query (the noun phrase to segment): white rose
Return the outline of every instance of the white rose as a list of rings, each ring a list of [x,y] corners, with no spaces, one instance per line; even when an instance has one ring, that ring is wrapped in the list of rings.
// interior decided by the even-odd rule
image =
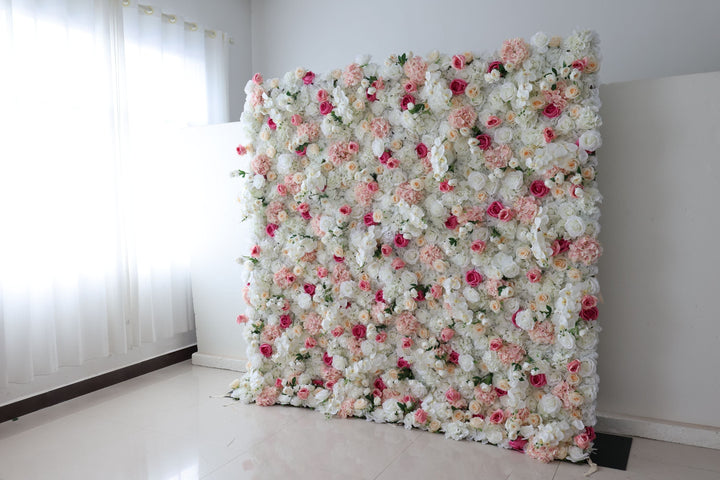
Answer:
[[[288,154],[283,154],[278,157],[277,167],[278,173],[283,174],[289,174],[292,170],[292,165],[294,159],[292,155]]]
[[[485,185],[487,181],[487,177],[482,173],[474,171],[468,176],[468,182],[471,188],[477,191],[482,190]]]
[[[562,404],[561,400],[557,397],[551,394],[545,394],[538,403],[538,409],[541,414],[552,415],[558,412]]]
[[[586,459],[589,455],[587,453],[583,452],[583,450],[576,446],[571,446],[568,450],[568,454],[567,459],[573,462],[579,462]]]
[[[504,178],[503,181],[505,188],[514,191],[519,189],[523,184],[523,173],[518,171],[512,171],[514,172],[507,173]]]
[[[601,137],[599,132],[595,130],[585,131],[580,137],[579,140],[579,147],[584,150],[591,151],[595,151],[601,146],[602,142]]]
[[[472,356],[467,354],[464,354],[459,356],[459,365],[462,370],[466,372],[467,372],[471,371],[474,367],[474,360]]]
[[[475,303],[479,301],[480,299],[480,294],[475,289],[468,287],[467,287],[463,290],[463,294],[465,298],[466,298],[468,302]]]
[[[310,295],[306,293],[301,293],[297,298],[297,302],[298,306],[302,309],[309,309],[312,304],[312,299]]]
[[[515,323],[522,329],[526,331],[531,330],[534,326],[534,319],[530,310],[523,310],[517,314],[515,319]]]
[[[567,218],[564,227],[568,235],[572,238],[576,238],[585,233],[586,225],[583,219],[574,215]]]
[[[557,338],[558,342],[564,349],[571,350],[575,349],[575,340],[573,335],[567,330],[563,330],[558,334]]]
[[[266,181],[263,175],[255,175],[253,178],[253,188],[258,189],[262,189],[264,186]]]
[[[501,127],[495,130],[494,137],[495,142],[502,144],[508,143],[512,140],[513,134],[513,129],[506,127]]]
[[[543,32],[538,32],[531,37],[531,42],[533,46],[537,48],[538,52],[543,53],[547,51],[549,40],[548,36]]]
[[[347,362],[345,358],[341,356],[337,355],[333,356],[332,366],[338,370],[343,370],[347,367]]]
[[[326,400],[329,396],[331,392],[329,391],[331,390],[323,389],[314,395],[315,399],[319,402],[322,402]]]

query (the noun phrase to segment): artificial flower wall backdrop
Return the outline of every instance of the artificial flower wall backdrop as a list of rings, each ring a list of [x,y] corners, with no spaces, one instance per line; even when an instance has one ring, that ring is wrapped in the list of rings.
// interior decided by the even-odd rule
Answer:
[[[528,40],[510,38],[492,55],[430,53],[426,58],[403,52],[375,65],[364,58],[322,76],[302,68],[270,81],[256,74],[246,88],[247,100],[242,120],[252,142],[237,148],[251,170],[234,172],[243,179],[242,199],[256,244],[245,260],[252,273],[243,295],[251,308],[241,317],[248,343],[249,370],[231,396],[260,405],[286,404],[310,407],[329,415],[397,423],[518,450],[545,462],[556,458],[583,461],[591,452],[597,391],[598,293],[597,272],[600,195],[595,182],[599,146],[598,41],[593,32],[577,32],[564,39],[539,33]]]

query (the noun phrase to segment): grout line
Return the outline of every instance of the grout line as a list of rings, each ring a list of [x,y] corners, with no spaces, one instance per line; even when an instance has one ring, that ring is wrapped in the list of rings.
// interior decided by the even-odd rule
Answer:
[[[402,450],[391,460],[385,466],[377,475],[373,477],[373,480],[376,480],[396,461],[416,442],[420,435],[415,435],[414,437],[403,450]],[[414,428],[410,431],[415,430]]]

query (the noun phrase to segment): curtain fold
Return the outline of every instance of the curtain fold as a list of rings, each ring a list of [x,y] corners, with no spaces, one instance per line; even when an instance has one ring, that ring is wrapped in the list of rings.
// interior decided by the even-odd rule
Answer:
[[[131,348],[194,329],[190,290],[187,211],[183,193],[193,182],[181,161],[166,154],[164,145],[180,127],[227,120],[227,113],[217,113],[227,102],[227,94],[209,85],[227,86],[227,46],[217,46],[200,25],[194,29],[181,18],[117,0],[0,0],[0,129],[3,133],[0,143],[0,384],[31,382],[34,376],[54,373],[59,367],[81,365],[88,359],[126,353]]]

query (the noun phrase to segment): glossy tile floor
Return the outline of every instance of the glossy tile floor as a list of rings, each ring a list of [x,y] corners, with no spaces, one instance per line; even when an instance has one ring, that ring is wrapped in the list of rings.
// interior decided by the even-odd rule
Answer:
[[[279,478],[302,479],[433,479],[582,479],[587,467],[558,462],[544,465],[515,452],[474,443],[445,440],[441,435],[355,420],[326,419],[312,410],[287,407],[261,408],[211,396],[222,394],[238,373],[193,366],[187,361],[0,425],[0,479],[150,479],[171,480],[256,478],[266,480]],[[590,479],[651,479],[720,480],[720,451],[639,439],[634,439],[627,472],[601,468]]]

